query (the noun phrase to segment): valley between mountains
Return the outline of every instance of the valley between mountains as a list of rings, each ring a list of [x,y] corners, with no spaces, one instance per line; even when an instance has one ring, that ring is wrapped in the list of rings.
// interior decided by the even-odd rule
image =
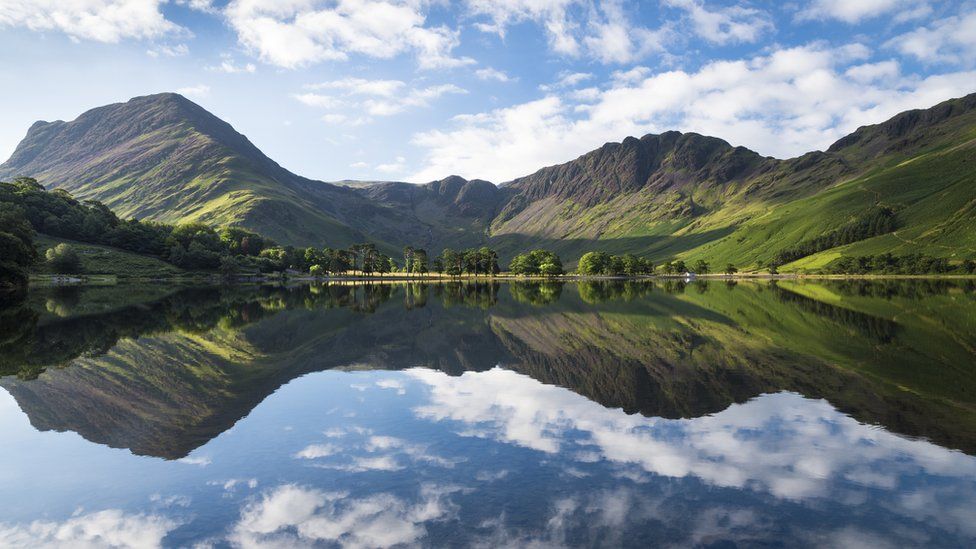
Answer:
[[[62,187],[76,198],[100,200],[121,216],[172,223],[197,221],[216,226],[242,226],[287,245],[344,247],[367,240],[392,253],[410,244],[432,250],[490,245],[505,258],[534,247],[553,250],[571,265],[586,251],[641,254],[656,261],[704,259],[714,265],[734,264],[745,270],[777,264],[781,271],[814,272],[843,257],[889,253],[896,255],[924,254],[956,262],[976,257],[976,93],[925,109],[904,112],[883,123],[860,128],[825,150],[781,161],[719,139],[691,133],[668,132],[606,144],[573,160],[501,184],[452,176],[422,185],[398,182],[322,182],[295,175],[268,157],[227,123],[179,94],[165,93],[92,109],[72,121],[36,122],[10,158],[0,166],[0,180],[32,176],[49,189]]]

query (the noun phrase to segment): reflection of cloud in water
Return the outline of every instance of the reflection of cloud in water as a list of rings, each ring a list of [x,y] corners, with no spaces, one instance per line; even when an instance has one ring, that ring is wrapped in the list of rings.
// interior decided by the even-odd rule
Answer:
[[[404,469],[404,465],[396,458],[403,457],[414,463],[421,463],[439,467],[452,468],[462,460],[445,458],[429,452],[427,446],[408,442],[400,438],[390,436],[370,435],[370,430],[352,428],[350,432],[362,435],[368,435],[362,443],[347,442],[342,446],[329,443],[317,443],[308,445],[293,456],[297,459],[312,460],[315,467],[351,472],[382,471],[398,471]],[[351,433],[343,431],[329,431],[324,434],[329,438],[345,437]],[[330,461],[323,461],[319,458],[335,458]]]
[[[958,528],[970,535],[976,534],[976,459],[923,441],[906,439],[849,418],[822,400],[812,400],[790,393],[766,395],[711,416],[685,420],[672,420],[624,414],[620,409],[608,409],[570,391],[540,383],[526,376],[498,368],[489,371],[452,377],[431,370],[413,369],[407,374],[430,386],[429,402],[414,409],[420,418],[463,422],[457,432],[470,436],[486,437],[556,455],[581,463],[599,458],[623,467],[669,477],[696,477],[713,486],[756,490],[794,501],[825,496],[854,498],[867,489],[901,490],[903,494],[884,503],[890,510],[919,519],[930,518],[953,530]],[[920,473],[950,480],[908,488]]]
[[[402,544],[414,544],[426,536],[425,522],[450,519],[458,510],[448,497],[456,489],[433,486],[422,486],[417,503],[410,503],[391,494],[381,493],[359,498],[350,498],[346,493],[326,492],[312,488],[289,484],[277,487],[243,509],[240,520],[233,528],[230,539],[233,544],[245,547],[282,547],[330,542],[346,547],[387,547]]]
[[[180,524],[170,519],[157,515],[135,514],[127,514],[117,509],[111,509],[75,516],[61,522],[42,521],[38,520],[25,525],[15,525],[11,526],[0,524],[0,547],[47,547],[56,548],[97,547],[118,547],[151,548],[160,547],[164,537]]]

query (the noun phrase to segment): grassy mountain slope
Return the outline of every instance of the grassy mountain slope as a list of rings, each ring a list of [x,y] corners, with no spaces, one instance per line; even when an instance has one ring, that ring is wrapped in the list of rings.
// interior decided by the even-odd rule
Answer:
[[[730,262],[747,269],[766,266],[783,250],[840,229],[882,206],[894,210],[897,231],[817,252],[785,266],[783,270],[817,270],[842,255],[923,253],[956,259],[976,256],[976,228],[971,220],[976,199],[976,170],[972,169],[976,134],[976,94],[944,102],[929,109],[904,112],[881,124],[860,128],[828,149],[785,160],[769,158],[713,137],[669,132],[607,144],[572,161],[499,185],[454,176],[424,185],[389,182],[343,182],[332,184],[298,177],[270,160],[232,127],[177,94],[160,94],[88,111],[72,122],[35,123],[12,157],[0,167],[0,178],[30,174],[49,186],[62,186],[80,198],[98,198],[120,213],[170,222],[194,221],[245,226],[286,244],[342,247],[369,239],[393,255],[406,244],[438,252],[445,247],[495,246],[504,260],[525,249],[543,247],[556,250],[570,266],[587,250],[639,253],[658,261],[675,258],[704,259],[717,266]]]
[[[823,151],[784,161],[762,157],[714,138],[670,132],[607,145],[566,164],[550,167],[508,184],[516,193],[492,225],[492,240],[504,250],[523,248],[533,241],[548,244],[573,260],[589,249],[642,253],[659,260],[670,258],[705,259],[716,265],[731,262],[745,268],[769,264],[779,251],[838,228],[877,206],[892,207],[901,226],[897,232],[808,258],[785,269],[819,267],[843,253],[924,253],[945,257],[973,257],[976,232],[971,213],[976,199],[976,172],[973,168],[976,100],[975,94],[924,110],[905,112],[882,124],[862,128]]]
[[[300,191],[303,180],[274,163],[229,125],[178,94],[159,94],[94,109],[69,122],[35,123],[9,160],[0,167],[0,177],[33,176],[48,187],[60,186],[79,198],[100,200],[124,217],[146,218],[171,223],[200,221],[216,225],[242,225],[285,243],[348,243],[365,240],[364,236],[336,219],[335,205],[356,196],[347,189],[331,186],[312,195]]]

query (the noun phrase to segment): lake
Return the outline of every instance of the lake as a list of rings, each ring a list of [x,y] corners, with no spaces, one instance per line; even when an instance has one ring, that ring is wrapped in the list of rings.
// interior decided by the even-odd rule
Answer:
[[[267,546],[620,546],[959,547],[976,545],[976,283],[948,280],[713,282],[639,281],[182,287],[169,285],[39,288],[0,303],[0,546],[262,547]]]

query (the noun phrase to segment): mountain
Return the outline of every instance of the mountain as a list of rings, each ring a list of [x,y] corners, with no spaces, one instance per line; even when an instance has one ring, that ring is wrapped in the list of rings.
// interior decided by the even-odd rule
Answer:
[[[370,239],[391,253],[408,244],[436,252],[445,247],[495,246],[504,259],[528,248],[545,247],[559,252],[570,264],[588,250],[640,253],[655,259],[706,259],[714,265],[730,262],[745,268],[766,266],[787,250],[840,230],[881,209],[893,212],[895,229],[826,249],[808,249],[784,270],[816,270],[843,255],[923,253],[955,259],[976,256],[976,229],[972,220],[976,202],[976,94],[898,115],[883,124],[863,127],[824,150],[785,160],[770,158],[717,138],[690,133],[667,132],[605,145],[574,160],[499,185],[453,176],[423,185],[392,182],[320,182],[297,176],[275,163],[229,125],[178,94],[158,94],[90,110],[71,122],[35,123],[11,158],[0,167],[0,179],[29,174],[48,186],[62,187],[78,197],[99,199],[123,215],[172,222],[195,221],[246,226],[286,244],[343,246]]]

